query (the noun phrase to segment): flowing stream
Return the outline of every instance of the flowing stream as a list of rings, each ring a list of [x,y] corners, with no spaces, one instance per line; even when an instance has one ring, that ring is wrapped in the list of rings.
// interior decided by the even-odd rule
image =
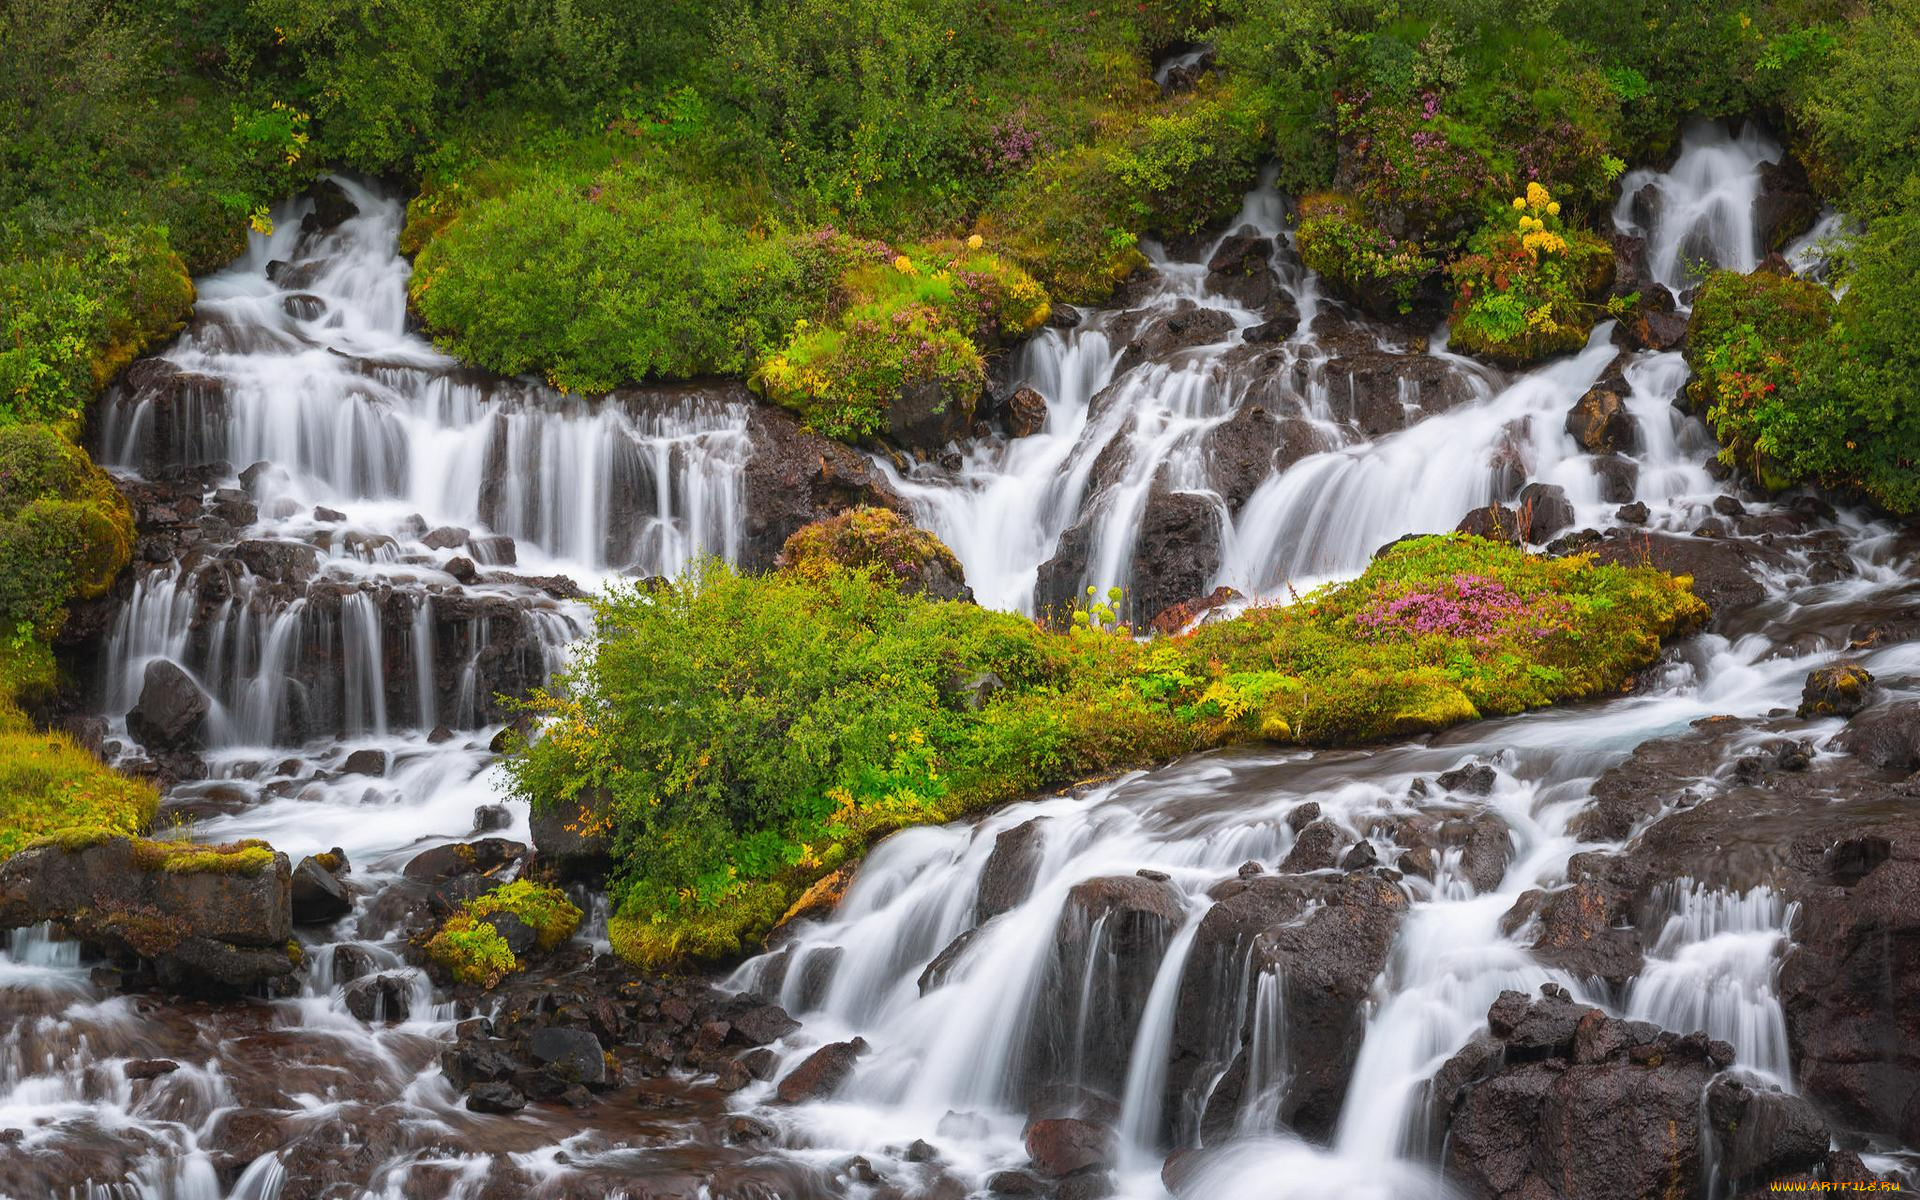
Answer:
[[[1541,964],[1501,920],[1524,892],[1561,885],[1580,842],[1571,826],[1595,778],[1642,743],[1715,713],[1757,717],[1794,704],[1804,675],[1839,650],[1833,631],[1909,588],[1893,532],[1843,515],[1851,573],[1817,584],[1792,554],[1775,562],[1759,605],[1681,646],[1650,685],[1629,697],[1477,724],[1420,742],[1336,753],[1267,748],[1210,754],[955,825],[902,831],[873,850],[837,911],[736,970],[729,984],[768,993],[804,1021],[779,1047],[789,1066],[814,1045],[860,1035],[873,1047],[834,1099],[778,1109],[758,1082],[730,1102],[778,1124],[782,1157],[853,1197],[885,1194],[843,1165],[857,1154],[878,1178],[917,1179],[924,1138],[966,1195],[1026,1161],[1021,1132],[1035,1104],[1099,1109],[1121,1138],[1116,1195],[1161,1200],[1167,1152],[1201,1146],[1194,1196],[1446,1195],[1426,1159],[1426,1079],[1478,1029],[1499,992],[1555,982],[1612,1011],[1732,1041],[1742,1069],[1793,1086],[1775,977],[1793,912],[1771,889],[1669,888],[1670,915],[1639,977],[1620,995]],[[460,369],[407,328],[397,199],[346,180],[359,215],[325,234],[303,233],[296,205],[231,268],[202,281],[193,325],[162,357],[170,373],[104,400],[95,431],[103,462],[138,487],[197,479],[223,524],[168,562],[145,563],[93,661],[108,750],[131,763],[149,755],[125,723],[158,662],[179,666],[210,699],[204,775],[173,786],[165,808],[196,839],[266,838],[294,857],[340,846],[360,879],[389,878],[422,849],[470,836],[479,807],[498,803],[495,694],[541,683],[589,625],[577,591],[623,575],[671,574],[699,554],[740,555],[749,439],[745,409],[684,388],[585,400]],[[1141,589],[1162,503],[1177,495],[1210,533],[1191,580],[1264,599],[1361,570],[1376,547],[1409,532],[1440,531],[1529,481],[1563,488],[1579,527],[1616,524],[1601,466],[1566,430],[1566,413],[1619,354],[1604,322],[1583,351],[1511,376],[1350,316],[1291,255],[1282,198],[1263,185],[1220,239],[1194,256],[1154,250],[1154,278],[1131,310],[1100,311],[1026,345],[1014,372],[1047,402],[1040,432],[963,445],[958,463],[878,461],[922,521],[955,548],[982,603],[1029,612],[1090,585]],[[458,1014],[358,915],[310,939],[304,995],[267,1004],[170,1006],[102,986],[71,944],[23,930],[0,953],[0,1131],[22,1131],[5,1152],[60,1153],[85,1166],[73,1196],[278,1200],[287,1173],[271,1142],[229,1183],[203,1145],[218,1122],[264,1107],[309,1130],[356,1106],[447,1143],[374,1164],[364,1195],[480,1197],[492,1163],[561,1181],[593,1128],[636,1120],[598,1108],[504,1120],[467,1114],[435,1062]],[[1393,863],[1403,830],[1432,819],[1497,830],[1503,869],[1486,878],[1457,846],[1439,853],[1431,878],[1404,877],[1411,902],[1367,995],[1347,1086],[1319,1088],[1285,962],[1223,954],[1206,923],[1218,886],[1250,862],[1270,873],[1301,841],[1294,817],[1310,802],[1343,836]],[[1672,169],[1628,176],[1616,221],[1634,230],[1633,194],[1652,183],[1661,198],[1646,234],[1653,277],[1681,289],[1694,262],[1752,267],[1757,166],[1780,152],[1758,133],[1691,130]],[[1636,352],[1620,364],[1641,436],[1629,459],[1648,529],[1686,534],[1711,517],[1724,489],[1706,469],[1712,438],[1673,405],[1688,372],[1678,352]],[[331,962],[349,944],[412,981],[408,1020],[372,1028],[348,1014]],[[1288,424],[1288,449],[1223,479],[1221,441],[1251,405]],[[1226,288],[1208,261],[1263,238],[1279,285],[1271,298]],[[1141,330],[1212,309],[1204,337],[1163,353],[1128,355]],[[1493,768],[1485,794],[1429,795],[1427,780],[1474,762]],[[1150,928],[1088,897],[1150,888],[1160,919]],[[1862,656],[1877,676],[1920,674],[1913,646],[1893,643]],[[1025,846],[1024,875],[983,888],[999,843]],[[182,1069],[135,1083],[128,1063],[164,1054]],[[526,841],[527,814],[509,803],[496,835]],[[1297,317],[1277,339],[1260,335],[1278,306]]]

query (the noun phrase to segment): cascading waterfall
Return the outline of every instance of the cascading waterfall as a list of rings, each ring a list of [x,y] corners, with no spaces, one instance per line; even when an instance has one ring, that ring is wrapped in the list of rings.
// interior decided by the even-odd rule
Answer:
[[[1698,637],[1633,696],[1470,726],[1440,739],[1344,754],[1244,747],[998,811],[971,824],[903,830],[872,849],[837,909],[733,975],[806,1019],[779,1047],[785,1072],[813,1045],[859,1035],[874,1047],[832,1099],[759,1111],[782,1132],[766,1155],[901,1171],[915,1139],[936,1138],[943,1164],[978,1194],[992,1173],[1021,1165],[1029,1112],[1087,1116],[1118,1131],[1117,1196],[1164,1200],[1166,1152],[1195,1147],[1186,1195],[1225,1199],[1450,1194],[1424,1163],[1427,1079],[1478,1028],[1499,992],[1555,982],[1602,1007],[1618,999],[1539,961],[1502,919],[1528,890],[1561,888],[1580,843],[1571,830],[1593,779],[1643,742],[1717,713],[1756,717],[1792,703],[1842,609],[1901,587],[1881,530],[1858,528],[1855,578],[1789,598],[1778,577],[1764,612],[1778,636]],[[121,749],[150,663],[179,664],[209,697],[204,778],[175,786],[168,804],[195,814],[197,838],[265,837],[295,855],[339,845],[364,875],[390,875],[417,850],[468,831],[476,805],[495,800],[493,692],[560,667],[586,616],[565,590],[514,574],[668,574],[700,553],[736,554],[742,538],[747,413],[694,392],[585,401],[520,381],[479,381],[406,332],[398,204],[348,182],[361,216],[317,238],[289,210],[234,268],[203,282],[195,326],[164,358],[177,374],[109,402],[97,430],[103,460],[144,479],[205,478],[228,528],[212,548],[142,574],[107,635],[97,691]],[[1267,237],[1283,303],[1244,304],[1205,267],[1158,252],[1143,315],[1105,311],[1031,341],[1014,371],[1047,401],[1039,433],[963,447],[959,463],[880,467],[960,557],[982,602],[1030,612],[1047,586],[1128,582],[1141,558],[1142,530],[1167,494],[1198,498],[1219,529],[1210,581],[1259,597],[1360,569],[1377,546],[1407,532],[1443,529],[1524,479],[1563,487],[1583,524],[1610,524],[1592,461],[1564,430],[1565,411],[1616,359],[1604,325],[1585,350],[1512,378],[1350,318],[1292,258],[1279,196],[1263,186],[1205,260],[1239,237]],[[143,1046],[135,1000],[99,992],[71,944],[26,930],[0,954],[0,994],[26,1014],[0,1039],[0,1129],[21,1126],[30,1150],[73,1136],[128,1143],[101,1162],[94,1194],[209,1200],[222,1195],[202,1140],[268,1069],[297,1129],[323,1128],[342,1061],[382,1095],[378,1119],[449,1131],[466,1118],[433,1062],[454,1014],[388,945],[355,946],[405,989],[407,1020],[371,1029],[343,1010],[337,942],[310,945],[305,995],[273,1005],[270,1031],[177,1031],[199,1060],[140,1090],[125,1075]],[[1304,806],[1389,864],[1420,821],[1495,822],[1505,840],[1497,884],[1475,871],[1458,844],[1439,848],[1430,881],[1409,873],[1347,1039],[1295,1024],[1327,987],[1288,968],[1287,938],[1312,938],[1344,873],[1325,869],[1273,890],[1280,916],[1245,938],[1220,924],[1298,845]],[[1735,894],[1684,885],[1620,1012],[1733,1040],[1742,1066],[1790,1083],[1774,973],[1794,914],[1765,887]],[[1690,130],[1672,171],[1629,178],[1619,220],[1643,187],[1662,279],[1682,284],[1689,261],[1752,264],[1751,179],[1771,143]],[[1687,371],[1679,354],[1640,353],[1621,368],[1640,429],[1636,491],[1656,528],[1691,530],[1721,492],[1701,466],[1711,439],[1672,408]],[[423,1160],[447,1196],[477,1195],[496,1153],[535,1173],[563,1174],[571,1131],[610,1117],[600,1109],[526,1119],[524,1143],[379,1166],[369,1193],[408,1196]],[[1297,423],[1307,443],[1229,497],[1207,440],[1254,404]],[[1131,361],[1141,328],[1212,307],[1224,314],[1202,341]],[[240,1171],[227,1200],[277,1200],[288,1172],[272,1153]],[[1426,781],[1475,759],[1498,767],[1484,794],[1429,795]],[[700,1146],[648,1126],[629,1153],[695,1160]],[[1908,645],[1862,651],[1876,674],[1920,671]],[[1346,1084],[1328,1092],[1311,1068],[1344,1040]],[[1299,318],[1277,341],[1249,341],[1278,305]],[[734,1095],[735,1108],[759,1108],[775,1085],[763,1080]],[[1323,1145],[1290,1130],[1308,1104]],[[363,750],[379,751],[380,774],[348,765]],[[524,812],[502,836],[526,839]]]

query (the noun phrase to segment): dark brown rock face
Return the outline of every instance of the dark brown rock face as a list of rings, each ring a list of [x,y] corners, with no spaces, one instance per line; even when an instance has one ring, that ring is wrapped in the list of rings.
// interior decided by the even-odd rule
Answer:
[[[1584,449],[1591,454],[1607,454],[1632,450],[1637,442],[1638,431],[1631,414],[1626,408],[1623,389],[1608,386],[1609,382],[1604,380],[1583,395],[1567,416],[1567,430]]]
[[[274,854],[270,864],[256,874],[221,871],[170,871],[144,860],[130,838],[114,838],[73,852],[54,845],[24,850],[0,864],[0,925],[10,929],[50,920],[62,924],[84,940],[120,957],[150,962],[163,989],[194,994],[246,993],[278,985],[298,967],[286,948],[293,935],[290,867],[285,854]]]
[[[1469,1195],[1494,1200],[1555,1196],[1575,1200],[1696,1195],[1702,1175],[1701,1111],[1707,1082],[1731,1060],[1732,1048],[1696,1035],[1679,1036],[1643,1022],[1623,1022],[1576,1002],[1556,992],[1533,1000],[1518,992],[1504,992],[1488,1014],[1491,1039],[1474,1042],[1441,1069],[1433,1087],[1437,1127],[1445,1133],[1445,1171]]]
[[[1801,717],[1826,716],[1850,716],[1867,707],[1875,697],[1872,675],[1857,664],[1844,663],[1818,668],[1808,674],[1798,712]]]
[[[756,571],[769,569],[788,538],[801,527],[821,517],[866,505],[900,510],[904,504],[864,454],[844,444],[801,429],[798,419],[781,409],[755,403],[749,412],[748,429],[753,448],[745,470],[746,535],[741,550],[741,567]]]
[[[981,924],[1015,907],[1027,898],[1035,881],[1044,836],[1039,817],[997,834],[993,850],[980,875],[975,905],[975,924]]]
[[[775,1095],[782,1104],[796,1104],[829,1096],[850,1077],[859,1057],[869,1048],[863,1039],[857,1038],[850,1041],[825,1045],[817,1050],[779,1082]]]
[[[127,715],[128,731],[144,745],[161,751],[194,750],[202,744],[206,719],[210,711],[210,700],[188,673],[169,660],[157,659],[147,665],[141,691],[135,706]]]
[[[1408,903],[1403,891],[1371,870],[1344,874],[1260,874],[1224,881],[1210,892],[1216,902],[1201,922],[1180,983],[1165,1110],[1176,1123],[1196,1125],[1211,1140],[1231,1129],[1247,1086],[1247,1055],[1263,976],[1279,982],[1276,994],[1288,1035],[1290,1084],[1279,1106],[1279,1119],[1305,1137],[1328,1137],[1339,1114],[1364,1028],[1364,1002],[1385,963]],[[1201,1112],[1182,1112],[1184,1093],[1217,1074],[1220,1078]]]

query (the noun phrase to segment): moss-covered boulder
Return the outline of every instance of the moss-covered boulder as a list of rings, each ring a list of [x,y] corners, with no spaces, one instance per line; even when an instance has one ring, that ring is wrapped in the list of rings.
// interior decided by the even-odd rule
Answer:
[[[224,995],[277,990],[301,963],[292,939],[291,869],[286,856],[257,841],[212,845],[71,832],[40,842],[0,863],[0,926],[11,928],[51,921],[112,956],[149,966],[160,987],[185,993]]]
[[[436,932],[424,947],[430,963],[457,982],[492,988],[535,955],[549,953],[574,935],[584,914],[556,887],[523,879],[500,886],[468,902]]]
[[[49,637],[58,631],[70,602],[103,594],[131,556],[134,532],[130,507],[85,452],[47,425],[0,425],[0,620],[11,631],[25,626],[34,636]]]
[[[937,600],[972,599],[959,559],[934,533],[918,528],[892,510],[863,507],[814,522],[795,532],[787,541],[777,561],[778,568],[808,578],[819,578],[835,568],[875,569],[907,593]]]

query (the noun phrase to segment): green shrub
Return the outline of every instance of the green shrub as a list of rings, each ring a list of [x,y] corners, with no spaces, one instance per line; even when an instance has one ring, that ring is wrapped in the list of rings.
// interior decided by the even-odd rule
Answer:
[[[1915,312],[1920,312],[1920,176],[1913,177],[1897,204],[1873,222],[1847,254],[1842,276],[1847,286],[1838,302],[1818,283],[1760,272],[1746,276],[1717,272],[1702,285],[1689,324],[1688,356],[1695,373],[1688,392],[1722,442],[1721,459],[1743,468],[1770,489],[1811,481],[1830,488],[1852,490],[1896,513],[1920,512],[1920,342],[1916,342]]]
[[[1617,688],[1656,654],[1661,638],[1693,625],[1705,611],[1684,584],[1654,571],[1535,559],[1497,543],[1457,537],[1406,542],[1378,559],[1358,581],[1150,645],[1091,622],[1051,633],[1018,616],[905,594],[885,572],[828,566],[750,578],[711,562],[673,586],[613,589],[598,602],[600,637],[533,707],[545,720],[543,733],[508,756],[513,790],[538,806],[563,806],[584,787],[608,790],[619,858],[613,938],[623,954],[654,965],[740,954],[811,885],[857,857],[872,840],[904,825],[940,821],[1036,790],[1248,737],[1330,744],[1395,736]],[[985,699],[961,682],[991,672],[1001,685]]]
[[[1612,282],[1613,253],[1609,244],[1587,231],[1571,229],[1561,217],[1561,205],[1544,186],[1536,183],[1473,237],[1464,254],[1447,269],[1455,290],[1450,348],[1512,367],[1552,355],[1578,351],[1585,343],[1604,307],[1593,302]]]
[[[0,426],[0,621],[7,635],[16,639],[46,638],[59,631],[69,602],[102,594],[129,559],[134,538],[130,509],[107,477],[90,462],[84,452],[44,425]]]
[[[1389,318],[1409,313],[1428,296],[1440,265],[1438,260],[1424,251],[1416,241],[1398,239],[1366,221],[1358,205],[1348,197],[1328,192],[1302,198],[1299,205],[1296,245],[1303,263],[1324,277],[1333,290],[1376,315]]]
[[[986,381],[982,353],[1007,335],[1020,336],[1038,327],[1050,312],[1045,292],[1021,270],[982,248],[977,234],[968,246],[953,241],[906,247],[889,257],[886,246],[856,247],[823,233],[813,240],[853,263],[841,277],[839,312],[818,322],[797,319],[791,338],[757,367],[754,379],[769,398],[802,414],[811,426],[827,435],[852,440],[884,431],[890,407],[906,390],[932,388],[939,394],[939,407],[969,406]]]
[[[482,199],[453,220],[420,253],[410,287],[415,306],[447,351],[502,373],[538,372],[563,389],[597,393],[631,381],[719,373],[741,374],[800,317],[823,309],[830,267],[810,240],[743,228],[719,212],[704,190],[656,174],[648,166],[624,161],[586,180],[564,170],[531,170],[500,197]]]

